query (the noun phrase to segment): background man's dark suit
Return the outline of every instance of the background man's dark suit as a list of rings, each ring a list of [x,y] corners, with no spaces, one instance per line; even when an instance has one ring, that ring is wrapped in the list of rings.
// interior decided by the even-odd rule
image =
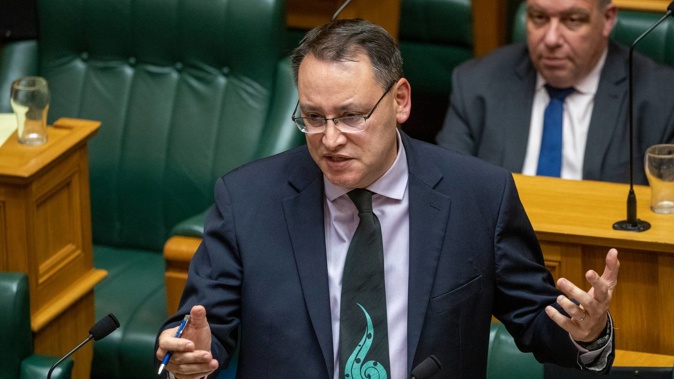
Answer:
[[[411,139],[403,134],[409,169],[410,259],[408,329],[408,366],[413,367],[433,353],[445,367],[437,378],[485,378],[489,325],[492,312],[502,320],[525,350],[535,349],[538,358],[568,366],[576,365],[577,352],[568,335],[545,314],[544,307],[553,303],[559,294],[543,264],[540,248],[519,200],[511,175],[507,171],[464,155]],[[205,305],[212,332],[217,338],[213,342],[214,357],[222,362],[234,350],[236,330],[240,326],[240,354],[237,373],[239,378],[332,378],[334,370],[323,211],[324,207],[323,176],[304,146],[292,151],[246,165],[224,176],[215,186],[216,205],[206,220],[204,242],[194,257],[179,313],[166,324],[174,323],[195,304]]]
[[[442,130],[437,137],[438,144],[462,152],[476,156],[514,172],[521,172],[525,159],[536,78],[536,72],[531,62],[526,44],[520,43],[499,49],[481,59],[470,61],[454,70],[453,87],[450,108]],[[629,182],[629,150],[627,117],[628,101],[628,49],[610,42],[608,53],[597,91],[587,139],[583,170],[583,179],[619,182]],[[674,86],[674,69],[656,64],[643,56],[635,54],[634,65],[635,156],[634,175],[635,183],[647,184],[643,161],[644,152],[649,146],[660,143],[674,143],[674,98],[670,95]]]

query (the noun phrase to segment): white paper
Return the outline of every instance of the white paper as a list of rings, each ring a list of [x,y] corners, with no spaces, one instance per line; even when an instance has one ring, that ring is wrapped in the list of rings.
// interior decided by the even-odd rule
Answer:
[[[17,128],[17,122],[16,117],[14,113],[0,113],[0,145],[1,147]]]

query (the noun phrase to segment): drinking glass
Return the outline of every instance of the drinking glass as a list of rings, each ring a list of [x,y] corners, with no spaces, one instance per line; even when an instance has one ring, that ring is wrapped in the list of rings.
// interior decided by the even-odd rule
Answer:
[[[50,100],[50,95],[47,80],[41,77],[34,76],[19,78],[12,83],[10,100],[12,108],[17,118],[17,127],[18,141],[23,144],[28,145],[41,145],[47,142],[47,128],[46,124],[47,116]]]
[[[648,148],[645,155],[645,170],[651,190],[651,208],[653,212],[663,214],[670,214],[674,213],[674,144],[661,144],[655,145]]]

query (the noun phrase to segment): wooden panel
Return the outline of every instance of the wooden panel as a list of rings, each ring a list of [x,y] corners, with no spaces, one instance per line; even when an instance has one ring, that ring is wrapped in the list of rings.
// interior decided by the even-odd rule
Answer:
[[[613,2],[621,9],[628,9],[650,11],[657,11],[665,13],[670,0],[614,0]]]
[[[88,330],[94,322],[93,287],[106,276],[106,271],[93,269],[88,166],[86,143],[96,132],[101,123],[85,120],[61,119],[48,128],[49,143],[37,147],[20,145],[13,135],[0,148],[0,221],[0,248],[3,252],[2,270],[24,272],[28,275],[31,303],[31,324],[35,339],[34,344],[36,353],[62,356],[88,336]],[[88,346],[84,351],[75,355],[75,379],[87,379],[89,375],[92,348]]]
[[[472,10],[474,45],[474,55],[477,57],[482,56],[488,53],[492,50],[506,43],[508,32],[506,31],[507,21],[507,0],[472,0],[471,4]]]
[[[92,326],[95,322],[93,292],[90,292],[75,303],[65,311],[61,313],[44,328],[39,332],[34,334],[34,349],[37,354],[57,356],[62,356],[66,354],[86,338],[88,337],[88,328]],[[91,363],[93,356],[93,343],[88,343],[70,357],[75,361],[72,378],[85,379],[90,378]]]
[[[8,263],[7,243],[7,239],[6,232],[7,234],[6,221],[5,202],[4,202],[2,194],[0,194],[0,271],[7,271]]]
[[[668,367],[670,368],[674,366],[674,356],[639,352],[623,350],[616,350],[614,366],[641,367]]]
[[[393,37],[397,39],[399,27],[400,9],[400,0],[380,0],[376,1],[366,0],[352,0],[342,11],[338,17],[339,19],[352,18],[361,18],[370,21],[379,25],[386,29]],[[311,29],[330,21],[335,13],[345,1],[343,0],[314,0],[310,1],[302,0],[287,0],[286,4],[287,10],[287,25],[292,28],[303,29]]]
[[[658,351],[669,354],[674,354],[674,322],[671,321],[674,314],[674,296],[672,292],[674,288],[674,255],[658,255],[657,266],[657,275],[659,282],[656,290],[658,300],[667,299],[667,301],[651,304],[647,314],[648,319],[654,317],[653,313],[657,313],[657,324],[653,327],[658,328],[660,349]]]
[[[190,262],[199,245],[201,242],[201,238],[178,236],[174,236],[169,239],[164,247],[164,258],[166,262],[166,268],[165,279],[166,285],[168,314],[172,314],[177,311],[179,303],[186,281]]]
[[[580,282],[584,277],[578,273],[582,271],[582,256],[581,258],[582,249],[580,245],[552,243],[541,241],[541,248],[544,254],[545,264],[552,274],[555,279],[564,277],[575,283]]]

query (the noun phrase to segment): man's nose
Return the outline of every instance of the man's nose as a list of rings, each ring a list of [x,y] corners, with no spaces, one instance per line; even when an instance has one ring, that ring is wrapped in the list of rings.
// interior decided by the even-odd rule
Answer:
[[[323,138],[323,142],[326,147],[331,149],[341,144],[343,140],[343,134],[337,126],[335,121],[331,119],[326,121],[326,124]]]
[[[549,23],[544,37],[544,41],[546,45],[551,47],[560,46],[562,39],[562,30],[563,26],[561,24],[559,19],[552,18]]]

